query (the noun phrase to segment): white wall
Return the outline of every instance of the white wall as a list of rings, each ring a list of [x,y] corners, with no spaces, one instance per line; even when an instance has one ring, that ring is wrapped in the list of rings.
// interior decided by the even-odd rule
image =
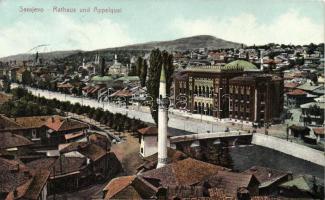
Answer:
[[[325,166],[325,159],[324,152],[320,151],[295,143],[278,138],[262,134],[256,133],[254,133],[253,136],[252,140],[252,144],[253,144],[269,148],[289,155],[317,164],[323,166]]]
[[[143,157],[147,157],[152,155],[156,153],[157,153],[157,136],[147,136],[143,137],[143,135],[141,140],[140,147],[140,153]],[[141,148],[143,148],[143,153],[141,153]]]

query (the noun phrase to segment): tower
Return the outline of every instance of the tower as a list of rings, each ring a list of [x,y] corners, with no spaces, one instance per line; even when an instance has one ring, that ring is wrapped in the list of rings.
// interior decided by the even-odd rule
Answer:
[[[263,60],[263,51],[261,48],[260,53],[260,66],[261,64],[260,69],[262,71],[264,71]]]
[[[167,126],[168,120],[167,122],[168,114],[168,100],[166,92],[166,79],[164,66],[162,66],[160,77],[159,96],[157,100],[158,106],[158,160],[157,169],[166,165],[168,160],[167,153]]]
[[[117,55],[115,53],[114,60],[114,64],[117,64],[118,63],[117,59]]]

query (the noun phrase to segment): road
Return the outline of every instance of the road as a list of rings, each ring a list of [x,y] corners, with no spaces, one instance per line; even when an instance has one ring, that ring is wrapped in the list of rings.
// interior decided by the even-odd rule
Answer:
[[[129,117],[139,119],[145,122],[154,123],[154,122],[150,113],[148,107],[127,106],[128,108],[123,107],[113,103],[103,102],[99,102],[93,99],[77,97],[57,92],[55,92],[28,87],[24,87],[29,91],[35,96],[44,97],[48,99],[56,99],[62,101],[69,101],[72,103],[79,103],[82,105],[87,105],[91,107],[98,108],[102,108],[109,111],[113,113],[118,113],[125,114]],[[218,119],[207,116],[197,115],[185,113],[181,113],[175,110],[169,110],[169,116],[168,127],[194,133],[201,133],[223,131],[230,125],[223,123],[215,121]],[[17,87],[17,84],[12,84],[12,87]]]

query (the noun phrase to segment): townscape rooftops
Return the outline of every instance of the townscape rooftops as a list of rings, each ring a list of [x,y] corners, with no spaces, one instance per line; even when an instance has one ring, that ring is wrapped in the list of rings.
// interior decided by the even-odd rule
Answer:
[[[143,127],[145,128],[138,129],[138,132],[142,135],[147,136],[154,135],[158,135],[158,128],[155,126],[149,126],[147,127]]]
[[[1,132],[0,135],[0,149],[5,149],[17,147],[32,145],[33,143],[28,139],[20,135],[14,134],[10,132]]]
[[[17,160],[8,160],[0,158],[0,193],[8,193],[6,200],[11,200],[19,198],[24,199],[29,199],[34,200],[38,199],[43,188],[46,183],[50,173],[48,170],[35,170],[28,167],[19,161]]]
[[[191,158],[188,158],[183,160],[175,162],[176,163],[169,164],[163,167],[145,172],[140,175],[146,178],[150,178],[159,179],[162,186],[166,187],[172,185],[192,185],[201,181],[206,177],[216,173],[221,170],[226,170],[226,168],[196,160]]]
[[[261,184],[260,187],[265,187],[288,175],[289,175],[289,173],[278,170],[273,169],[259,166],[254,166],[244,172],[245,173],[249,174],[253,174]]]

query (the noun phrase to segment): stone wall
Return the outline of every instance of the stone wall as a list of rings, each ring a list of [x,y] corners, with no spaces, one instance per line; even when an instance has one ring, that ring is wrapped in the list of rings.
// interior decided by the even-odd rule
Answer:
[[[252,144],[253,144],[269,148],[301,159],[314,163],[318,165],[325,166],[325,159],[324,152],[320,151],[295,143],[278,138],[270,136],[257,133],[253,134]]]

